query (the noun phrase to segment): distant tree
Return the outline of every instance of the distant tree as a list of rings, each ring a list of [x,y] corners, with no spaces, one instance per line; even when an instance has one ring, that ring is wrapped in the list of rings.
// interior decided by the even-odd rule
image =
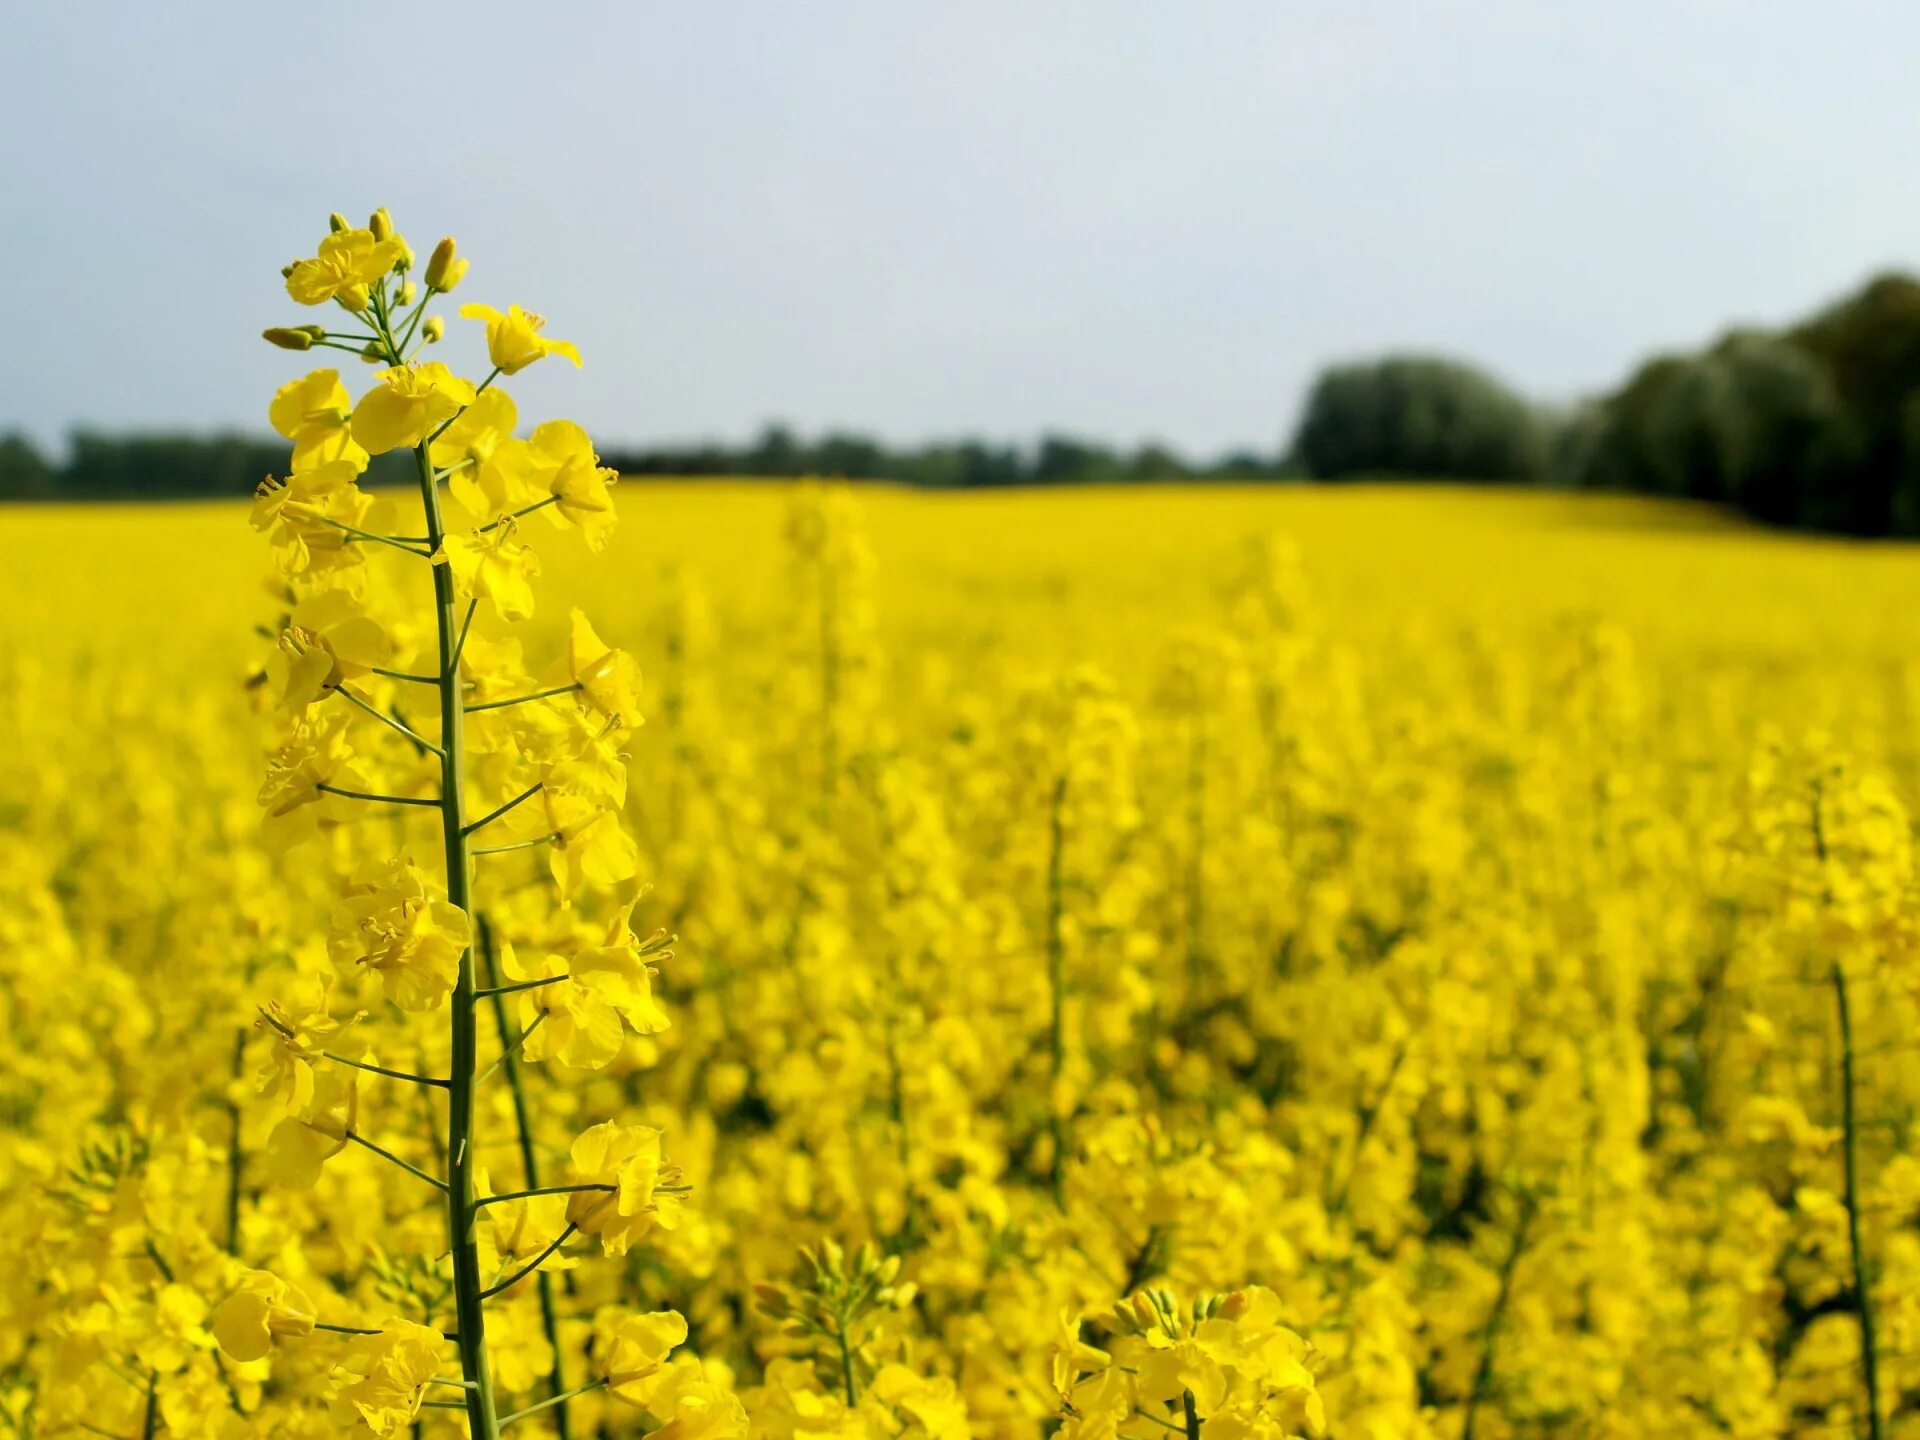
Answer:
[[[1314,478],[1329,479],[1376,474],[1484,480],[1538,480],[1546,472],[1547,436],[1539,416],[1522,398],[1476,368],[1450,360],[1409,355],[1329,368],[1321,374],[1311,390],[1291,446],[1293,456]]]
[[[802,448],[789,428],[779,422],[771,422],[764,427],[756,443],[746,454],[743,473],[756,475],[787,476],[803,473]]]
[[[1915,434],[1908,423],[1911,399],[1920,389],[1920,279],[1891,272],[1874,278],[1858,292],[1788,332],[1787,338],[1825,364],[1851,421],[1856,442],[1847,493],[1831,497],[1816,523],[1868,534],[1892,531],[1896,517],[1910,516],[1915,507],[1911,494],[1920,466]]]
[[[1142,446],[1129,460],[1126,467],[1127,479],[1145,483],[1177,481],[1189,478],[1192,472],[1182,459],[1167,446],[1151,443]]]
[[[1032,470],[1032,481],[1041,484],[1070,483],[1095,483],[1120,479],[1123,472],[1118,458],[1107,448],[1061,435],[1050,434],[1042,437]]]
[[[0,434],[0,500],[35,499],[49,498],[54,492],[58,474],[28,438],[17,433]]]

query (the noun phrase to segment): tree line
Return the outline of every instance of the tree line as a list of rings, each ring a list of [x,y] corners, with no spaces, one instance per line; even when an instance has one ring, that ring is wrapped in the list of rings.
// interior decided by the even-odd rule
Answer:
[[[907,448],[891,447],[869,436],[837,431],[807,442],[786,426],[774,424],[745,446],[613,447],[602,453],[602,462],[630,476],[767,477],[831,476],[939,488],[980,488],[1077,483],[1153,483],[1222,477],[1271,480],[1282,472],[1276,458],[1236,453],[1211,462],[1195,462],[1160,444],[1147,444],[1129,451],[1063,435],[1047,435],[1031,446],[971,440]],[[22,435],[0,435],[0,499],[160,499],[248,494],[266,475],[282,473],[288,457],[285,441],[240,435],[108,434],[85,430],[72,436],[65,460],[51,459]],[[412,470],[385,456],[375,458],[366,483],[413,483]]]
[[[1798,323],[1776,332],[1748,327],[1732,329],[1699,351],[1657,356],[1640,365],[1616,390],[1562,413],[1538,406],[1471,365],[1402,356],[1332,368],[1321,375],[1308,397],[1291,452],[1303,473],[1326,480],[1382,475],[1511,481],[1647,493],[1730,504],[1767,523],[1871,536],[1920,534],[1920,279],[1890,272]]]
[[[625,474],[691,476],[837,476],[954,489],[1078,483],[1159,483],[1199,478],[1340,480],[1385,477],[1537,484],[1642,492],[1731,504],[1766,522],[1868,535],[1920,535],[1920,280],[1898,273],[1878,276],[1852,295],[1779,332],[1737,327],[1697,352],[1656,356],[1639,367],[1615,390],[1568,410],[1542,407],[1472,364],[1444,358],[1404,354],[1328,367],[1314,380],[1288,442],[1271,455],[1246,452],[1196,462],[1159,443],[1124,449],[1056,433],[1027,446],[973,439],[899,448],[849,430],[806,440],[783,424],[769,424],[749,443],[615,448],[602,459]],[[283,442],[241,435],[113,434],[76,432],[63,459],[52,460],[20,435],[0,436],[0,499],[163,498],[244,494],[286,463]],[[369,474],[372,483],[410,479],[385,456]]]

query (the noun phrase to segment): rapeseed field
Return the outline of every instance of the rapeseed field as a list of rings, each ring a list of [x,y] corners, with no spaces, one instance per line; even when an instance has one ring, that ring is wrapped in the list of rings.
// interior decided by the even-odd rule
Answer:
[[[494,369],[482,385],[420,356],[422,307],[462,279],[450,245],[422,273],[379,215],[292,269],[294,299],[339,300],[384,366],[278,372],[263,387],[294,458],[252,503],[0,511],[0,1181],[11,1258],[0,1292],[0,1413],[13,1436],[1110,1437],[1745,1437],[1920,1434],[1920,901],[1913,871],[1920,554],[1753,531],[1705,510],[1605,497],[1416,487],[1091,489],[958,495],[755,482],[612,484],[580,427],[516,413],[513,374],[570,358],[525,312],[474,307]],[[366,453],[412,452],[417,490],[362,491]]]

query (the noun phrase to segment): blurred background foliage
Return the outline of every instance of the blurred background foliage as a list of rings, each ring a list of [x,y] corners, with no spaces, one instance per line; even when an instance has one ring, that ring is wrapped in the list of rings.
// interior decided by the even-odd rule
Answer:
[[[1727,504],[1765,523],[1869,536],[1920,535],[1920,279],[1889,272],[1819,313],[1779,332],[1735,327],[1699,352],[1655,355],[1608,393],[1568,409],[1543,406],[1468,362],[1406,353],[1331,365],[1310,386],[1295,429],[1274,452],[1193,459],[1155,442],[1127,450],[1057,433],[1026,446],[972,437],[902,449],[850,430],[808,439],[775,422],[746,444],[610,448],[604,461],[631,475],[789,477],[815,475],[953,489],[1084,483],[1170,482],[1189,479],[1326,480],[1390,477],[1551,485],[1652,494]],[[111,434],[90,430],[74,433],[63,457],[48,456],[19,434],[0,436],[0,499],[143,499],[244,494],[282,463],[283,443],[244,435]]]

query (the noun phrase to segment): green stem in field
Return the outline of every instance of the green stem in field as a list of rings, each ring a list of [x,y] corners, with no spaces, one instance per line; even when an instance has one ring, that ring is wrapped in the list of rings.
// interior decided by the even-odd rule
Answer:
[[[322,1052],[326,1059],[356,1069],[425,1086],[447,1088],[449,1082],[443,1079],[388,1068],[348,1058],[333,1052]]]
[[[1497,1294],[1482,1333],[1481,1353],[1469,1396],[1460,1440],[1473,1440],[1479,1408],[1491,1392],[1495,1368],[1498,1339],[1511,1298],[1514,1275],[1525,1248],[1535,1212],[1535,1201],[1529,1196],[1523,1200],[1511,1247],[1501,1269]]]
[[[342,684],[337,689],[338,693],[362,710],[407,739],[422,751],[445,758],[442,747],[429,741],[406,725],[390,716]],[[442,573],[446,567],[436,567],[436,575]]]
[[[244,1158],[242,1143],[242,1112],[239,1104],[230,1099],[227,1105],[229,1116],[229,1136],[227,1164],[226,1223],[226,1249],[230,1256],[238,1257],[240,1240],[240,1217],[243,1188]],[[243,1071],[247,1030],[237,1031],[232,1051],[231,1074],[237,1082]]]
[[[1064,848],[1064,807],[1068,786],[1067,776],[1063,772],[1053,788],[1049,816],[1049,849],[1047,883],[1046,945],[1050,995],[1050,1028],[1049,1037],[1050,1079],[1048,1106],[1051,1135],[1049,1185],[1056,1208],[1064,1209],[1064,1160],[1066,1144],[1066,1119],[1062,1112],[1060,1093],[1065,1061],[1064,1010],[1063,870]]]
[[[359,1145],[426,1183],[444,1192],[447,1188],[446,1183],[355,1131],[347,1131],[344,1138]]]
[[[480,830],[500,818],[544,788],[544,782],[538,782],[526,790],[465,827],[465,833],[470,835]]]
[[[490,920],[483,914],[478,919],[478,932],[490,1000],[502,1053],[500,1064],[504,1067],[515,1113],[516,1131],[526,1190],[516,1195],[489,1197],[493,1200],[530,1197],[573,1188],[541,1186],[529,1101],[518,1057],[520,1037],[513,1036],[504,996],[506,992],[500,985],[494,938]],[[564,1364],[552,1274],[543,1270],[536,1275],[543,1330],[553,1356],[548,1378],[553,1397],[542,1404],[556,1408],[552,1420],[559,1440],[571,1440]],[[508,1420],[530,1412],[522,1410]]]
[[[609,1382],[603,1379],[593,1381],[566,1391],[560,1392],[546,1400],[512,1413],[502,1418],[502,1426],[557,1406],[562,1407],[556,1418],[556,1426],[564,1440],[568,1432],[563,1418],[565,1414],[564,1402],[575,1397],[606,1386]]]
[[[448,1239],[452,1257],[457,1340],[462,1377],[471,1382],[464,1400],[470,1440],[498,1440],[499,1428],[487,1351],[474,1202],[477,1041],[473,997],[476,986],[474,949],[470,945],[461,955],[449,1012],[451,1055],[446,1146]],[[441,810],[446,888],[449,902],[471,916],[474,912],[464,804],[464,715],[457,660],[475,609],[471,602],[462,621],[450,565],[431,566],[439,663],[440,743],[434,750],[442,764]],[[429,438],[414,447],[429,554],[441,551],[445,533],[438,489],[434,482]],[[402,353],[387,322],[382,292],[376,292],[381,328],[392,364],[402,363]]]
[[[1882,1440],[1875,1311],[1870,1270],[1863,1243],[1860,1221],[1854,1051],[1849,990],[1843,967],[1836,961],[1831,970],[1841,1041],[1844,1195],[1862,1354],[1861,1359],[1868,1412],[1869,1440]]]
[[[576,1222],[569,1221],[563,1230],[538,1253],[532,1260],[509,1276],[480,1291],[481,1299],[486,1299],[510,1289],[521,1280],[533,1273],[569,1239],[577,1232]]]
[[[1201,1423],[1197,1415],[1194,1397],[1190,1391],[1182,1391],[1182,1397],[1185,1434],[1188,1440],[1200,1440],[1202,1430]]]
[[[579,682],[550,688],[510,698],[469,705],[465,707],[469,714],[521,705],[543,699],[575,692],[584,688]]]

